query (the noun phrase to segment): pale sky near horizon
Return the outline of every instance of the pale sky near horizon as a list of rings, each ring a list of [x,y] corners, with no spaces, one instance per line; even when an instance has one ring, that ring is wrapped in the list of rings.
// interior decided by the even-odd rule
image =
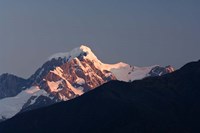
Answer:
[[[26,0],[0,0],[0,74],[5,73],[11,73],[26,78],[32,74],[47,60],[49,56],[58,52],[66,52],[83,44],[87,44],[102,62],[109,63],[125,62],[137,66],[148,66],[158,64],[163,66],[170,65],[179,68],[188,62],[200,59],[200,0],[34,0],[30,1]]]

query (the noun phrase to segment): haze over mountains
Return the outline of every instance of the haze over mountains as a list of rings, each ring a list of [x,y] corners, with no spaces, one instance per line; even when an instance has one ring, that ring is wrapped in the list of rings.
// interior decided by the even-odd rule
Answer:
[[[171,66],[163,67],[156,65],[148,67],[138,67],[127,64],[122,62],[115,64],[105,64],[100,61],[91,50],[89,47],[83,45],[77,48],[76,48],[69,52],[65,53],[58,53],[52,56],[28,79],[23,79],[13,75],[8,74],[4,74],[0,76],[0,119],[2,120],[10,118],[18,113],[46,106],[62,101],[66,101],[75,98],[108,82],[112,80],[116,80],[128,82],[154,76],[161,76],[165,74],[173,72],[174,70]]]

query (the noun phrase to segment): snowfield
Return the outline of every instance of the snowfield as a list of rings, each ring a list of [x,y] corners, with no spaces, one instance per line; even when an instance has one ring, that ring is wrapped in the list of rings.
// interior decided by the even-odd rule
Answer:
[[[0,119],[9,118],[10,118],[15,115],[21,110],[23,106],[32,96],[36,96],[36,98],[30,102],[32,103],[30,104],[34,104],[35,100],[38,97],[42,95],[47,96],[49,95],[46,91],[42,90],[38,87],[36,86],[35,86],[31,87],[31,88],[24,91],[23,91],[16,96],[15,97],[11,97],[5,98],[1,100],[0,101]]]

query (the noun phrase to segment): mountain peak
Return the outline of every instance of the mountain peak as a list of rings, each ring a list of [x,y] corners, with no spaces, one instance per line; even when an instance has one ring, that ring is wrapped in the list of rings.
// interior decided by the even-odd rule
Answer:
[[[82,44],[79,48],[83,50],[83,51],[87,51],[90,52],[91,50],[91,48],[87,46]]]
[[[99,61],[95,55],[89,47],[84,45],[80,45],[82,46],[73,49],[69,52],[63,52],[57,53],[49,57],[49,60],[62,58],[63,59],[70,60],[80,56],[80,55],[83,56],[84,56],[88,59],[93,61],[95,60],[99,62]]]
[[[96,56],[91,49],[90,47],[89,49],[89,47],[85,45],[81,45],[80,48],[81,50],[87,54],[86,57],[88,59],[95,61],[100,62]]]

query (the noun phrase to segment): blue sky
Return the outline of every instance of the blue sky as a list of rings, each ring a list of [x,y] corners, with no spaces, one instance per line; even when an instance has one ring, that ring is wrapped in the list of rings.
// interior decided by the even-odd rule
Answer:
[[[0,74],[6,72],[18,75],[24,77],[29,77],[39,67],[53,54],[59,52],[65,52],[70,50],[83,44],[87,44],[102,61],[106,63],[115,63],[121,61],[138,66],[147,66],[157,64],[165,66],[170,64],[176,68],[179,68],[186,63],[200,58],[200,0],[31,0],[0,0]]]

